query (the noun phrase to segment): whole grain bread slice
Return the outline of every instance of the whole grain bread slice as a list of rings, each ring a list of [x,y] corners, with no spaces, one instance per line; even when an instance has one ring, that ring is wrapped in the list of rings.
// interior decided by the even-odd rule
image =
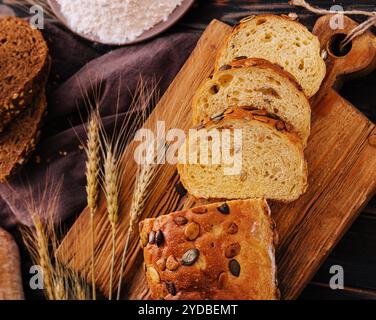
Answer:
[[[0,136],[0,181],[4,181],[9,177],[21,166],[27,161],[31,153],[35,148],[36,144],[39,139],[41,122],[46,111],[47,102],[46,101],[45,90],[42,88],[40,95],[35,98],[35,102],[30,107],[25,110],[15,119],[12,122]]]
[[[252,58],[238,60],[222,67],[222,69],[215,73],[212,78],[203,83],[193,98],[193,121],[195,125],[205,121],[212,116],[221,113],[230,107],[245,106],[256,106],[259,108],[275,114],[292,127],[302,140],[304,145],[306,145],[310,134],[311,122],[311,110],[309,102],[302,90],[291,75],[278,66],[263,59]]]
[[[269,14],[253,16],[243,19],[234,29],[232,33],[226,40],[217,57],[215,70],[219,70],[223,66],[240,57],[257,58],[262,58],[279,65],[295,77],[298,82],[302,87],[307,97],[312,97],[319,89],[326,74],[326,65],[321,56],[319,40],[303,25],[286,17]]]
[[[29,23],[21,19],[14,17],[0,17],[0,59],[1,63],[0,72],[0,132],[4,131],[5,127],[27,107],[31,107],[37,88],[41,87],[41,83],[49,69],[48,63],[49,59],[48,47],[40,31],[32,28]]]
[[[200,126],[197,131],[191,131],[179,152],[178,170],[182,183],[189,193],[198,198],[215,199],[237,199],[262,198],[286,202],[296,201],[307,189],[307,166],[300,138],[289,130],[285,123],[274,115],[254,108],[243,108],[229,109],[204,125]],[[231,138],[224,139],[226,135]]]

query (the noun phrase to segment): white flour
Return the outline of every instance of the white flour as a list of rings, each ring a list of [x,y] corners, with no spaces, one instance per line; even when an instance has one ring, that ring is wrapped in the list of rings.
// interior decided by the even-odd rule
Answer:
[[[122,43],[134,40],[144,32],[150,29],[160,22],[165,21],[175,8],[181,4],[183,0],[57,0],[61,7],[61,11],[68,22],[69,26],[76,32],[88,35],[93,35],[99,38],[103,43]]]

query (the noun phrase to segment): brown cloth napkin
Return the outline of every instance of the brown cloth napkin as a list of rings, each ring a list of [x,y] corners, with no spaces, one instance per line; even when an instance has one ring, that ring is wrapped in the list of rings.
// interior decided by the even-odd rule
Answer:
[[[157,81],[160,94],[162,95],[181,68],[193,49],[199,37],[200,33],[169,33],[146,43],[120,48],[112,48],[90,44],[54,24],[48,24],[43,32],[49,46],[53,63],[48,88],[48,114],[44,124],[41,141],[29,162],[8,184],[0,184],[0,226],[11,228],[18,224],[29,224],[30,220],[25,203],[32,200],[38,205],[43,196],[44,189],[52,193],[60,183],[61,185],[60,199],[55,218],[61,222],[80,213],[86,205],[85,180],[85,153],[79,147],[80,143],[77,134],[85,139],[83,124],[87,119],[87,107],[83,92],[91,92],[101,84],[101,116],[107,127],[114,126],[118,97],[118,89],[121,84],[119,104],[119,117],[124,116],[128,111],[141,76],[145,83],[151,85]]]

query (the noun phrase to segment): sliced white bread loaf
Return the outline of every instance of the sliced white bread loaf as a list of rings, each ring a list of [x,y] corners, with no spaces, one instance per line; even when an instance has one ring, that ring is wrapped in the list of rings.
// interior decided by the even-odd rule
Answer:
[[[319,40],[303,25],[286,17],[267,14],[265,15],[253,16],[242,20],[225,42],[218,55],[216,63],[216,70],[218,70],[224,65],[228,64],[235,59],[240,57],[257,58],[262,58],[279,65],[294,76],[303,89],[307,96],[311,97],[318,91],[326,73],[326,65],[321,56]]]
[[[307,167],[301,142],[297,135],[289,132],[285,124],[274,115],[250,108],[236,108],[227,110],[224,114],[213,119],[204,125],[199,127],[197,135],[190,133],[180,151],[178,169],[182,183],[189,193],[198,198],[217,199],[236,199],[263,198],[287,202],[297,200],[307,189]],[[210,136],[208,146],[205,150],[205,142],[199,137],[209,133],[212,137],[213,129],[217,129],[222,137],[225,129],[231,132],[233,141],[236,136],[235,128],[243,132],[239,145],[220,143],[220,152],[216,151],[219,143]],[[227,162],[224,153],[233,155],[234,163]],[[235,174],[226,174],[226,168],[237,167]],[[208,161],[201,161],[207,157]]]
[[[253,59],[243,59],[224,66],[199,88],[193,100],[193,121],[195,125],[209,119],[210,117],[221,113],[230,107],[245,106],[256,106],[259,108],[278,115],[285,123],[289,124],[302,140],[304,145],[306,145],[310,134],[311,118],[311,110],[309,102],[301,88],[290,74],[286,72],[278,66],[263,59],[251,58]]]

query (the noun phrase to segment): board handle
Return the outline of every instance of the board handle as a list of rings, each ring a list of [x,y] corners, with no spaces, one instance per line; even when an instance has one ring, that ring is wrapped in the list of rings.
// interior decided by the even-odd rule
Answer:
[[[346,75],[361,75],[370,72],[376,68],[376,37],[368,30],[362,35],[356,38],[348,45],[344,48],[340,47],[341,41],[359,24],[346,16],[343,16],[343,25],[338,15],[332,15],[326,15],[319,18],[314,26],[313,33],[318,37],[321,44],[321,53],[326,56],[327,74],[322,87],[316,96],[311,101],[313,105],[324,97],[327,92],[334,86],[341,82],[341,78]]]

